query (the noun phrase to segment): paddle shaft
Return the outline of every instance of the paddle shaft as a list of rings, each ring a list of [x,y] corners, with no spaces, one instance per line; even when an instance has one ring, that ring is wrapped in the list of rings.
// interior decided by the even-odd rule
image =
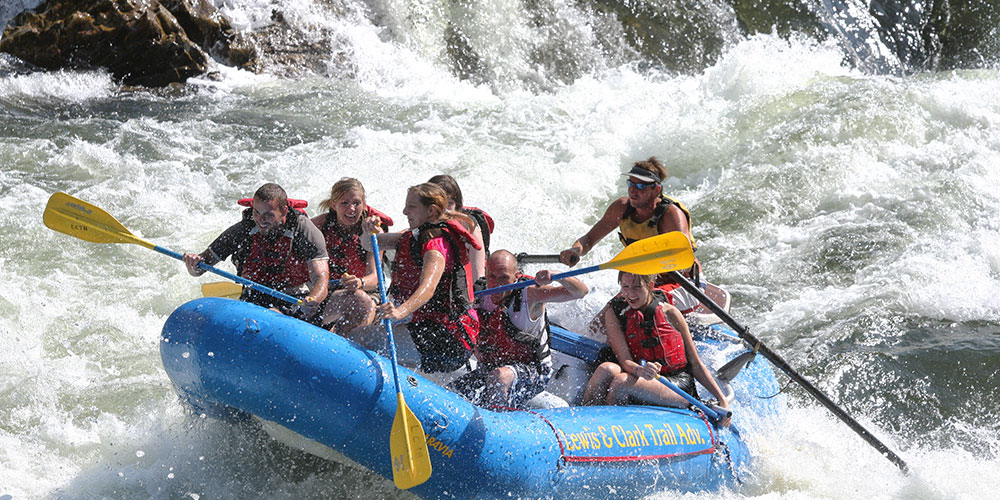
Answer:
[[[513,283],[479,291],[474,293],[476,298],[512,290],[518,290],[538,283],[533,279]],[[556,274],[551,276],[552,281],[557,281],[561,279],[592,272],[597,271],[602,269],[601,265],[596,265]]]
[[[432,466],[427,445],[427,439],[419,420],[406,404],[400,381],[397,354],[391,319],[385,318],[383,322],[387,335],[397,399],[396,414],[390,434],[390,457],[392,461],[393,481],[398,488],[405,489],[418,485],[428,480],[432,472]],[[387,298],[381,259],[375,258],[380,297],[385,304]],[[371,245],[375,256],[380,254],[377,237],[374,232],[371,236]],[[404,453],[406,466],[402,467]],[[398,440],[402,433],[402,443]]]
[[[716,423],[724,417],[700,401],[693,397],[685,391],[680,388],[663,376],[659,374],[658,380],[674,392],[683,398],[689,403],[697,408],[705,414],[710,419]],[[642,366],[646,366],[646,360],[641,360],[640,363]]]
[[[387,318],[382,320],[388,336],[388,343],[392,364],[393,374],[396,391],[398,395],[402,395],[401,385],[399,380],[397,355],[391,319]],[[376,272],[378,280],[378,288],[382,303],[385,303],[387,299],[381,259],[375,258],[376,268]],[[374,256],[380,255],[376,233],[371,234],[371,242]],[[409,436],[406,441],[409,442]]]
[[[516,257],[517,262],[522,264],[529,263],[561,263],[559,254],[536,254],[518,253]]]
[[[905,461],[890,449],[810,382],[797,373],[782,357],[765,345],[717,304],[708,297],[696,286],[692,282],[676,271],[671,271],[671,275],[673,279],[737,332],[740,337],[745,341],[757,352],[761,354],[814,397],[836,416],[884,456],[892,462],[904,473],[909,474],[909,468]]]
[[[557,280],[599,270],[614,269],[624,272],[644,275],[659,274],[677,269],[687,268],[695,261],[690,240],[683,232],[673,231],[636,241],[628,245],[611,260],[601,264],[553,275],[552,280]],[[522,282],[509,284],[476,292],[475,296],[479,297],[526,287],[538,283],[534,279]]]
[[[208,271],[236,282],[242,285],[292,304],[301,305],[303,300],[247,279],[212,266],[204,262],[199,262],[198,267],[206,271]],[[157,252],[174,258],[183,261],[183,256],[179,253],[165,248],[158,245],[152,245],[150,248]]]

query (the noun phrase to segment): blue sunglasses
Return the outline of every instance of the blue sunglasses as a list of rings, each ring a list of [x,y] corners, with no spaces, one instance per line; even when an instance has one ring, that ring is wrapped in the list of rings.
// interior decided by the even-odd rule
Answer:
[[[644,190],[651,187],[658,185],[658,183],[642,183],[636,182],[629,180],[626,181],[628,187],[634,188],[640,190]]]

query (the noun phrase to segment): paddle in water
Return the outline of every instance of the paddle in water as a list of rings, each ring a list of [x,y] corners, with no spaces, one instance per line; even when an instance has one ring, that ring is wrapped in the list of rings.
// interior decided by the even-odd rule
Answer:
[[[670,274],[673,279],[737,332],[737,333],[748,345],[753,347],[754,352],[758,352],[802,387],[849,427],[900,469],[904,473],[909,474],[909,468],[905,461],[890,449],[822,392],[793,369],[783,358],[773,351],[734,319],[721,307],[704,294],[697,286],[678,272],[674,271]],[[752,359],[751,355],[747,360]]]
[[[551,276],[553,281],[564,278],[606,269],[614,269],[640,275],[658,274],[680,269],[689,268],[695,261],[690,241],[686,235],[678,231],[673,231],[637,241],[629,245],[611,260],[605,263],[556,274]],[[484,296],[522,288],[535,284],[535,280],[528,280],[483,290],[475,293],[476,298]]]
[[[394,485],[400,489],[407,489],[423,483],[430,477],[432,470],[426,436],[420,421],[406,404],[402,391],[399,377],[397,356],[391,319],[384,319],[383,323],[387,332],[395,386],[397,397],[397,408],[390,434],[390,454]],[[383,304],[387,300],[381,259],[375,259],[379,293]],[[373,254],[379,255],[377,235],[373,233],[371,239]]]
[[[867,442],[905,473],[909,473],[909,468],[905,461],[891,450],[823,393],[800,375],[783,359],[754,336],[692,282],[676,271],[687,266],[679,266],[669,270],[676,282],[693,295],[718,317],[728,324],[749,345],[754,347],[755,351],[746,352],[729,362],[717,372],[720,379],[728,381],[733,379],[747,362],[753,359],[756,352],[760,352],[763,356],[801,386]],[[523,253],[517,256],[519,263],[559,263],[559,254],[542,254],[538,255]],[[558,274],[552,278],[557,279]]]
[[[136,244],[176,259],[184,261],[181,254],[159,246],[135,236],[116,219],[101,208],[62,192],[52,194],[43,213],[43,222],[50,229],[70,235],[85,241],[101,243],[127,243]],[[200,262],[197,267],[229,279],[235,282],[284,301],[301,306],[304,301],[285,293],[278,291],[255,282]]]

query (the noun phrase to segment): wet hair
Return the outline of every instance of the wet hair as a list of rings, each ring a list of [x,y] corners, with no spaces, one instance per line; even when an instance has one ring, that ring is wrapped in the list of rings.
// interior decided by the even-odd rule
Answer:
[[[447,209],[449,199],[444,189],[437,184],[428,182],[419,185],[411,186],[407,192],[415,192],[418,197],[420,203],[426,207],[436,206],[442,215],[441,220],[447,220],[454,219],[459,220],[470,232],[474,227],[474,221],[468,216],[462,213],[452,210]]]
[[[619,284],[621,284],[623,276],[627,274],[632,274],[636,280],[637,278],[641,285],[648,290],[652,291],[656,276],[657,275],[647,275],[628,273],[624,271],[619,271],[617,280]]]
[[[284,189],[276,183],[266,183],[258,188],[254,195],[254,198],[266,202],[275,201],[280,208],[288,205],[287,195]]]
[[[647,159],[648,160],[635,162],[633,166],[641,168],[648,171],[658,178],[661,183],[667,176],[667,171],[665,166],[654,156]]]
[[[352,191],[358,191],[361,195],[363,204],[366,206],[366,195],[365,190],[361,182],[354,178],[344,177],[334,183],[331,188],[329,198],[320,202],[319,206],[322,211],[327,211],[336,205],[343,196]]]
[[[463,194],[457,182],[452,176],[445,174],[441,174],[431,177],[428,182],[440,186],[446,193],[450,201],[454,202],[456,209],[462,209],[464,206]]]

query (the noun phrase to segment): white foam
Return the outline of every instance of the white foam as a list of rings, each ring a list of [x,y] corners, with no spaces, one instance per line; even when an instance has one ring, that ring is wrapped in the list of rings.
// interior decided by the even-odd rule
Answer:
[[[634,160],[656,155],[668,165],[667,191],[692,207],[706,275],[734,291],[734,307],[759,337],[777,340],[793,360],[845,333],[835,327],[874,305],[920,317],[958,322],[998,321],[1000,263],[1000,171],[996,72],[969,72],[901,79],[864,76],[845,68],[835,47],[762,35],[739,43],[703,74],[676,76],[622,67],[603,69],[546,92],[479,86],[458,79],[425,49],[391,37],[352,13],[314,19],[350,47],[357,78],[290,80],[221,67],[221,81],[198,77],[180,96],[137,92],[120,95],[104,73],[45,73],[0,77],[0,100],[35,103],[20,110],[45,126],[46,137],[3,138],[0,158],[12,158],[18,168],[0,171],[0,389],[4,427],[0,433],[0,492],[19,498],[74,497],[238,498],[242,495],[283,498],[392,493],[369,475],[307,463],[308,474],[284,478],[304,458],[267,446],[226,423],[184,415],[158,360],[158,334],[167,315],[212,278],[191,279],[179,263],[135,245],[96,245],[44,229],[39,215],[50,192],[63,189],[108,210],[138,235],[177,251],[199,251],[241,215],[235,203],[265,181],[276,181],[314,205],[342,175],[358,177],[368,189],[370,203],[405,225],[401,204],[406,188],[441,172],[457,177],[468,203],[485,209],[498,221],[492,247],[546,255],[566,248],[601,216],[610,199],[624,194],[621,172]],[[693,498],[839,498],[988,497],[996,490],[996,437],[965,422],[941,422],[943,429],[975,438],[993,454],[974,455],[951,443],[908,441],[857,414],[909,460],[917,474],[909,480],[812,402],[790,409],[789,428],[764,434],[753,444],[761,459],[755,481],[737,490],[687,496]],[[586,275],[593,293],[578,303],[553,305],[551,314],[578,332],[617,290],[614,271]],[[216,1],[249,28],[267,22],[273,2]],[[587,256],[584,265],[606,262],[622,248],[611,234]],[[54,118],[37,107],[79,110],[94,103],[93,117]],[[870,348],[899,332],[874,326],[860,342]],[[499,75],[532,70],[505,63],[499,49],[490,60]],[[284,2],[293,19],[302,21],[314,7]],[[849,369],[823,374],[825,384],[842,382]],[[479,43],[497,25],[485,23]]]
[[[109,74],[101,71],[80,72],[68,71],[54,71],[52,72],[34,72],[26,74],[9,76],[0,80],[0,100],[5,101],[23,102],[24,100],[39,101],[47,103],[69,103],[80,102],[109,96],[117,90],[117,86],[113,83]]]
[[[783,39],[774,35],[758,34],[740,42],[714,65],[705,72],[706,89],[719,96],[734,101],[749,97],[760,99],[807,87],[818,78],[851,75],[852,71],[843,65],[843,54],[838,48],[829,44],[818,44],[802,38]]]

